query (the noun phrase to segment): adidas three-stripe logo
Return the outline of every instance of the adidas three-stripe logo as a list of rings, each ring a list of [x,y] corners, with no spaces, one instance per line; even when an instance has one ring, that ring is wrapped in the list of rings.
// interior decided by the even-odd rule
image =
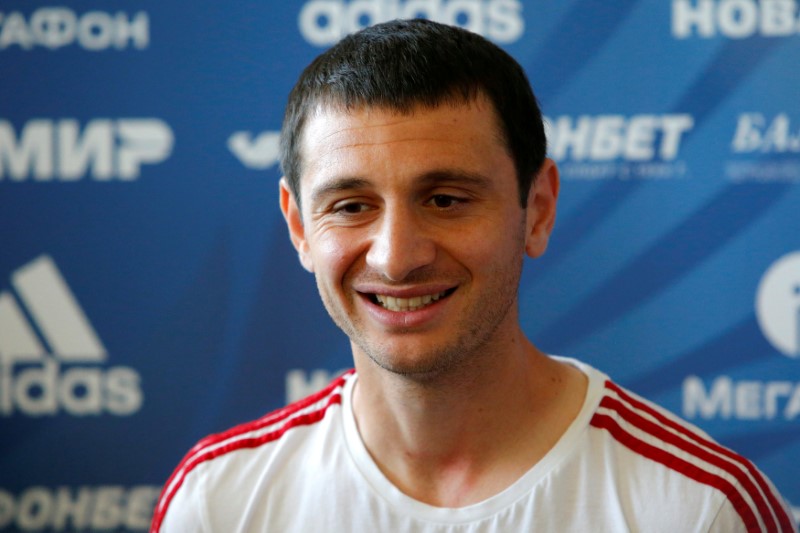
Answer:
[[[54,262],[49,256],[43,255],[13,272],[11,276],[11,290],[0,292],[0,416],[19,414],[32,416],[55,415],[62,411],[78,416],[108,414],[129,415],[139,410],[143,401],[139,373],[128,367],[104,368],[108,355],[104,346]]]

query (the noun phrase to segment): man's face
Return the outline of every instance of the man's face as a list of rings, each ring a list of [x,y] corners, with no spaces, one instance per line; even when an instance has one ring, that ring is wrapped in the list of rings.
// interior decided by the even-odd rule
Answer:
[[[554,167],[533,186],[527,208],[520,208],[515,167],[501,137],[493,108],[482,99],[470,104],[417,109],[409,116],[378,108],[365,108],[348,112],[325,108],[308,117],[302,141],[303,172],[300,178],[301,214],[284,181],[281,188],[281,205],[303,265],[315,274],[322,300],[335,322],[350,338],[357,363],[368,357],[383,368],[406,375],[431,375],[505,347],[517,331],[517,291],[524,253],[535,256],[544,251],[554,215],[558,183]]]

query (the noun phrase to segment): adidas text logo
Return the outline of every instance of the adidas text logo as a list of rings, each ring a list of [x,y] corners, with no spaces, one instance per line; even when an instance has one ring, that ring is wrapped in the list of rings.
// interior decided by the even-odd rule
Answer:
[[[47,256],[41,256],[11,274],[12,290],[0,292],[0,416],[9,416],[18,413],[31,416],[56,415],[63,411],[76,416],[108,414],[122,416],[134,414],[142,407],[143,399],[138,372],[128,367],[106,367],[107,355],[105,348],[51,258]]]
[[[311,45],[322,46],[332,45],[346,35],[373,24],[396,19],[424,18],[462,27],[502,44],[514,43],[524,35],[525,25],[522,14],[523,3],[519,0],[311,0],[305,3],[300,12],[298,23],[301,34]]]

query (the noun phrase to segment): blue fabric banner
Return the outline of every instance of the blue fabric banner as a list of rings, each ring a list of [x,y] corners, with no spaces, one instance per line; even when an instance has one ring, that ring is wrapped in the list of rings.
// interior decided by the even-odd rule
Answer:
[[[186,450],[200,437],[258,416],[309,393],[352,363],[346,338],[328,319],[311,276],[300,267],[278,208],[278,133],[288,92],[304,66],[339,38],[365,25],[392,18],[421,16],[464,26],[497,42],[523,64],[547,116],[550,153],[561,169],[562,189],[557,225],[546,256],[527,263],[520,292],[523,327],[533,341],[547,352],[579,358],[605,371],[619,383],[681,415],[758,464],[792,503],[800,507],[800,107],[800,7],[795,0],[622,0],[618,2],[514,0],[303,0],[299,2],[196,2],[7,0],[0,5],[0,306],[0,531],[146,530],[159,489]]]

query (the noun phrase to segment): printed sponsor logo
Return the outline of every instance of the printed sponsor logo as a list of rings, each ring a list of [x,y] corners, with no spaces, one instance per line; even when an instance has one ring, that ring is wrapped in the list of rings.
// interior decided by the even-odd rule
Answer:
[[[794,421],[800,414],[800,382],[784,381],[735,380],[728,376],[719,376],[707,383],[697,376],[688,376],[683,383],[683,415],[690,419],[699,417],[705,419],[731,419],[747,421],[768,420],[777,420]]]
[[[86,50],[97,51],[112,49],[121,50],[132,48],[141,50],[147,48],[150,42],[149,17],[146,12],[141,11],[132,15],[122,12],[111,13],[103,11],[91,11],[80,14],[67,7],[43,7],[33,11],[29,16],[16,11],[4,13],[0,11],[0,51],[12,47],[18,47],[23,50],[30,50],[36,47],[41,47],[53,50],[72,45],[76,45]]]
[[[305,3],[300,12],[298,21],[300,32],[309,44],[320,46],[330,46],[346,35],[370,25],[399,18],[423,18],[463,27],[501,44],[513,43],[522,37],[525,28],[522,13],[522,2],[517,0],[328,0],[312,0]]]
[[[0,292],[0,416],[19,414],[37,417],[65,413],[75,416],[102,415],[129,416],[140,410],[143,400],[139,373],[132,368],[119,366],[107,368],[107,351],[52,259],[47,256],[41,256],[11,274],[12,290]]]
[[[764,153],[779,154],[789,153],[796,154],[800,153],[800,128],[793,132],[791,118],[785,113],[780,113],[769,119],[762,113],[749,112],[739,115],[736,128],[732,142],[733,153],[742,154]]]
[[[782,354],[792,358],[800,357],[800,252],[793,252],[782,257],[772,264],[761,279],[757,291],[755,306],[757,321],[766,339]]]
[[[683,383],[683,413],[686,418],[731,419],[750,421],[763,420],[779,420],[792,421],[800,417],[800,382],[785,380],[736,380],[724,375],[707,382],[696,376],[688,376]],[[792,358],[800,357],[800,252],[793,252],[780,258],[767,269],[758,286],[755,302],[757,320],[765,337],[781,353]]]
[[[11,122],[0,119],[0,180],[23,181],[29,179],[37,181],[51,181],[55,179],[64,182],[76,181],[87,175],[98,181],[120,180],[129,181],[140,177],[142,165],[162,163],[171,154],[175,138],[170,127],[158,118],[128,118],[120,119],[98,118],[86,123],[82,132],[78,121],[74,119],[51,120],[35,119],[28,121],[17,135]]]
[[[267,169],[277,164],[280,156],[280,133],[276,131],[266,131],[259,134],[254,138],[251,132],[245,131],[234,132],[228,139],[227,144],[229,149],[239,160],[245,167],[255,169]]]
[[[114,486],[47,487],[37,486],[27,488],[17,494],[0,489],[0,529],[16,531],[49,531],[120,530],[129,531],[147,530],[160,490],[158,486],[141,485],[132,487]]]
[[[322,369],[316,369],[310,372],[300,369],[293,369],[286,374],[286,403],[288,404],[302,399],[322,389],[329,384],[337,376],[345,372],[342,370],[332,372]]]
[[[560,163],[560,170],[565,179],[671,179],[684,177],[686,173],[685,163],[678,157],[683,136],[695,126],[693,116],[686,114],[671,114],[659,115],[644,114],[627,117],[622,115],[577,116],[560,116],[553,119],[546,118],[545,123],[550,156]]]
[[[692,37],[703,38],[712,38],[718,35],[733,39],[741,39],[754,36],[771,37],[785,37],[800,33],[800,17],[797,0],[672,0],[672,35],[679,40]]]
[[[800,130],[787,113],[780,113],[771,117],[755,112],[739,114],[731,144],[731,148],[734,158],[726,163],[725,174],[728,179],[735,182],[800,182]],[[771,155],[765,159],[763,155]]]

